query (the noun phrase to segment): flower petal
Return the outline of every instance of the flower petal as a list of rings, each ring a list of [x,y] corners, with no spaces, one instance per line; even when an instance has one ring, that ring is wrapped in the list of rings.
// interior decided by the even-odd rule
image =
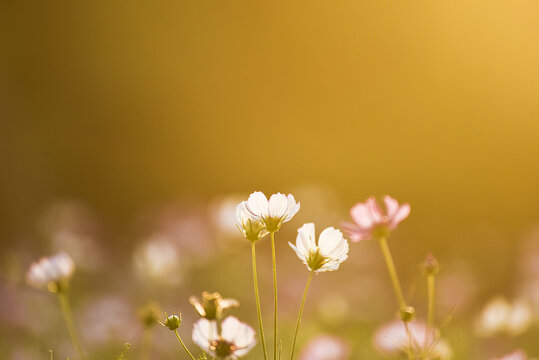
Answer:
[[[263,218],[268,216],[268,211],[269,203],[267,198],[261,191],[256,191],[250,195],[247,201],[246,208],[248,211],[255,219],[262,220]]]
[[[403,204],[397,211],[391,220],[389,226],[390,230],[394,230],[400,222],[407,218],[410,213],[410,205],[408,204]]]
[[[192,340],[196,344],[202,349],[206,351],[209,351],[211,341],[218,339],[217,326],[215,321],[210,321],[206,319],[200,319],[193,325]]]

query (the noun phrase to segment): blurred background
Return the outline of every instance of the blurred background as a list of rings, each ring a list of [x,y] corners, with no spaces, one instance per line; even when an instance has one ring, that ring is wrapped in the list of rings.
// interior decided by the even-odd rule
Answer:
[[[412,205],[412,213],[389,242],[409,298],[424,318],[424,280],[416,267],[430,251],[441,261],[437,319],[456,359],[487,359],[521,347],[538,357],[539,271],[539,2],[530,0],[420,1],[400,3],[389,1],[342,1],[254,2],[250,1],[68,2],[0,2],[0,322],[0,353],[10,360],[45,359],[52,347],[60,360],[72,353],[54,296],[27,287],[23,276],[30,262],[63,249],[78,263],[71,291],[75,317],[86,348],[97,358],[119,353],[124,340],[134,343],[128,358],[138,358],[141,329],[135,311],[152,299],[167,311],[183,311],[186,339],[196,315],[187,298],[209,289],[240,300],[242,308],[231,312],[256,325],[250,275],[250,248],[234,226],[234,206],[254,191],[293,193],[303,206],[299,214],[278,235],[283,335],[290,335],[307,273],[288,246],[303,222],[315,221],[318,229],[348,220],[348,208],[371,195],[389,194]],[[341,346],[341,353],[330,359],[376,359],[371,337],[379,325],[393,318],[394,302],[377,243],[353,244],[349,259],[338,272],[316,276],[307,305],[300,346],[321,335]],[[504,306],[523,306],[515,328],[483,331],[481,316],[502,295]],[[263,304],[270,320],[272,302],[270,258],[267,240],[259,245]],[[172,335],[158,327],[153,357],[172,360],[181,354]],[[249,359],[261,357],[258,346]]]

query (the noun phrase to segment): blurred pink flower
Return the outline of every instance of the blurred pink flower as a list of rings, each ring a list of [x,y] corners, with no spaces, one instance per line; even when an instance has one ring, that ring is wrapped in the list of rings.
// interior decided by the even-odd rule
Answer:
[[[374,197],[370,197],[363,203],[359,203],[352,207],[350,214],[354,223],[343,223],[342,227],[348,234],[352,242],[356,242],[384,236],[388,236],[390,231],[396,229],[397,225],[407,217],[410,212],[410,208],[409,204],[399,205],[398,201],[387,195],[383,198],[385,206],[385,211],[382,210]]]
[[[527,358],[527,356],[525,352],[521,350],[517,350],[500,358],[492,359],[493,360],[526,360]]]
[[[426,344],[427,327],[425,322],[418,320],[408,323],[408,331],[402,321],[398,320],[394,320],[381,326],[374,335],[373,342],[376,348],[383,353],[390,355],[394,355],[405,352],[410,345],[410,337],[412,341],[412,345],[415,352],[419,353],[425,349],[429,349],[430,354],[432,358],[444,360],[452,358],[452,351],[448,344],[443,339],[439,339],[435,329],[431,330],[429,337],[428,344]],[[410,336],[408,335],[409,330]]]
[[[341,339],[333,336],[322,335],[315,338],[308,342],[306,346],[303,349],[300,355],[300,360],[346,360],[350,358],[350,346]]]

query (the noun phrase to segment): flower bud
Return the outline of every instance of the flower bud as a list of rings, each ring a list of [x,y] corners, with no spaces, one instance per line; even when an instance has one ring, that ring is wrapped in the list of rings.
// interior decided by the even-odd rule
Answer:
[[[406,306],[400,310],[400,317],[402,321],[406,323],[412,321],[415,317],[415,308],[411,306]]]
[[[166,318],[164,322],[162,322],[162,325],[168,328],[173,331],[179,328],[179,327],[181,323],[181,313],[179,316],[175,315],[171,315],[167,317]]]
[[[420,267],[423,273],[427,276],[433,276],[438,274],[440,270],[440,266],[438,261],[432,253],[428,253],[426,257],[422,264],[421,263]]]

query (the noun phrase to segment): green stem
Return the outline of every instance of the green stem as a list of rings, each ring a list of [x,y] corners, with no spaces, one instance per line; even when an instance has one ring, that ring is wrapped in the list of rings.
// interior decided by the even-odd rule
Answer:
[[[192,360],[196,360],[195,358],[186,346],[182,340],[177,330],[177,328],[174,332],[178,340],[183,348],[187,353]]]
[[[131,346],[131,344],[130,343],[126,343],[125,345],[124,343],[124,348],[120,355],[118,356],[117,360],[122,360],[124,356]]]
[[[427,278],[428,302],[428,312],[426,329],[425,340],[424,348],[426,353],[426,357],[428,360],[428,350],[430,343],[430,339],[429,338],[431,334],[433,327],[434,320],[435,288],[435,275],[428,275]]]
[[[151,348],[153,340],[151,327],[145,326],[144,329],[143,335],[143,339],[141,353],[141,360],[145,360],[149,358]]]
[[[313,275],[313,271],[310,271],[303,295],[302,300],[299,311],[298,316],[295,332],[293,340],[291,355],[291,360],[293,360],[295,351],[297,337],[302,317],[302,315],[308,291]]]
[[[274,337],[273,341],[274,345],[273,347],[274,353],[274,360],[277,360],[277,318],[278,306],[277,283],[276,260],[275,246],[274,235],[275,231],[270,233],[271,237],[272,259],[273,278],[274,306]]]
[[[387,242],[387,237],[380,237],[379,240],[380,246],[386,263],[391,280],[397,300],[399,307],[400,316],[407,306],[394,262],[392,255]],[[412,335],[408,328],[407,322],[403,320],[408,335],[410,346],[408,352],[409,359],[413,359],[413,340]]]
[[[390,251],[388,245],[386,237],[380,237],[379,241],[383,254],[389,273],[398,303],[399,304],[400,310],[404,310],[406,306],[406,302],[405,302],[402,290],[393,259]]]
[[[74,324],[71,309],[67,295],[65,290],[61,290],[57,293],[61,308],[67,328],[70,337],[73,345],[79,356],[81,360],[85,360],[86,359],[78,338],[76,330]]]
[[[413,344],[412,335],[407,322],[403,322],[407,333],[409,344],[407,351],[407,355],[409,360],[413,360],[414,358],[414,348]]]
[[[254,288],[256,305],[257,309],[258,320],[260,336],[260,340],[262,344],[264,356],[264,360],[268,360],[265,336],[264,333],[262,316],[261,309],[259,292],[257,275],[256,256],[255,246],[255,242],[251,242],[252,252],[252,265]]]

